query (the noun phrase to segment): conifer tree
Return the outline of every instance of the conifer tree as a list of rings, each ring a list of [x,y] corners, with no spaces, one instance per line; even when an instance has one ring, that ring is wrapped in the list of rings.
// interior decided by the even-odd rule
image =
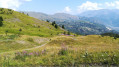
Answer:
[[[55,26],[56,30],[58,27],[58,25],[56,23]]]
[[[0,28],[3,24],[2,20],[3,22],[3,20],[2,16],[1,18],[0,16]]]

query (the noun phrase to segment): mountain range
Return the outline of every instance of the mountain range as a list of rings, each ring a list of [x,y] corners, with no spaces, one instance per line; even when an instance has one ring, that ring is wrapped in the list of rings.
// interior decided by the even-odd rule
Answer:
[[[34,17],[38,19],[46,21],[47,20],[49,20],[51,22],[56,21],[56,23],[60,26],[64,25],[66,27],[64,28],[74,33],[79,34],[85,34],[83,35],[92,34],[100,34],[110,32],[116,32],[113,30],[119,31],[118,25],[119,23],[118,24],[119,19],[118,21],[119,17],[118,18],[119,14],[119,10],[115,9],[111,10],[107,9],[103,9],[101,10],[97,10],[87,11],[82,13],[78,15],[72,15],[64,13],[57,13],[53,15],[49,15],[44,13],[36,12],[24,12],[29,14],[29,16]]]
[[[104,25],[113,29],[119,31],[119,10],[117,9],[101,9],[103,10],[98,10],[88,11],[84,12],[79,15],[78,15],[81,19],[94,22],[97,23],[104,24]]]

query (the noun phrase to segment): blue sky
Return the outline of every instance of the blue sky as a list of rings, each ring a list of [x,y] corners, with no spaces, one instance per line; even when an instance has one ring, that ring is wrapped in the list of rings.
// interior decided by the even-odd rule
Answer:
[[[119,0],[0,0],[0,7],[13,9],[19,11],[30,11],[41,12],[49,14],[60,13],[58,12],[62,13],[77,14],[78,14],[85,11],[89,10],[93,10],[106,9],[119,9]]]

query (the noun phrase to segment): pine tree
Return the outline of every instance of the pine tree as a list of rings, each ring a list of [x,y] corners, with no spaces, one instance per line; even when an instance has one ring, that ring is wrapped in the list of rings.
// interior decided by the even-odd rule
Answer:
[[[62,25],[62,28],[65,29],[64,25]]]
[[[52,23],[53,26],[57,24],[56,23],[54,20]]]
[[[20,27],[19,32],[18,36],[19,34],[19,38],[22,30]]]
[[[21,32],[22,30],[20,27],[19,31]]]
[[[48,20],[46,20],[46,22],[51,22]]]
[[[28,16],[29,16],[28,12],[27,15]]]
[[[56,23],[55,26],[56,30],[58,27],[58,25]]]
[[[66,34],[65,30],[63,34],[65,35]]]
[[[8,30],[5,31],[6,36],[7,36]]]
[[[70,34],[69,30],[67,35],[71,35]]]
[[[3,20],[2,16],[1,18],[0,16],[0,28],[3,24],[2,20],[3,22]]]

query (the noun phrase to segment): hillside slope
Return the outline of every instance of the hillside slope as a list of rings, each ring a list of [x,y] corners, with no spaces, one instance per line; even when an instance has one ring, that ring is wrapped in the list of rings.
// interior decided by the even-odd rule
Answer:
[[[21,12],[14,11],[10,9],[8,9],[0,8],[0,15],[3,19],[3,24],[0,28],[0,34],[5,34],[7,30],[8,33],[19,34],[29,35],[44,36],[51,36],[59,34],[63,32],[64,31],[59,28],[57,30],[55,27],[51,25],[51,23],[39,20],[26,15],[23,13],[19,13]]]

